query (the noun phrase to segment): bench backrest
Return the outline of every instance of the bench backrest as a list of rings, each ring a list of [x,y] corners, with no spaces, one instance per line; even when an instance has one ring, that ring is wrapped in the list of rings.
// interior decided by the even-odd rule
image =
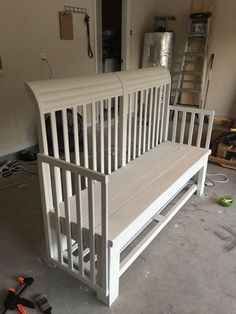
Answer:
[[[171,81],[169,72],[164,68],[158,67],[131,71],[110,73],[72,78],[47,80],[25,83],[33,96],[36,104],[40,152],[58,158],[104,173],[110,173],[135,158],[167,139],[168,121],[168,107]],[[79,136],[79,126],[78,113],[81,114],[83,134],[81,140]]]

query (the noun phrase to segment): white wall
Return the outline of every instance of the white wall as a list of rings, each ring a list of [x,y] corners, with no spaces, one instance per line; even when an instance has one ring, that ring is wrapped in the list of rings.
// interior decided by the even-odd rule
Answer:
[[[0,54],[1,54],[4,72],[0,77],[0,156],[18,151],[26,147],[36,144],[36,130],[33,104],[24,90],[24,81],[47,79],[49,75],[48,69],[45,63],[41,63],[39,55],[43,51],[51,62],[54,78],[62,77],[84,75],[84,74],[95,73],[95,64],[94,59],[89,59],[87,55],[87,44],[86,29],[82,15],[74,16],[74,41],[60,40],[58,12],[63,10],[65,5],[72,5],[87,8],[88,13],[91,17],[91,38],[93,48],[94,46],[94,0],[58,0],[54,1],[42,0],[33,1],[31,0],[2,0],[0,3]]]
[[[236,20],[235,16],[236,12],[236,0],[216,0],[216,4],[213,16],[210,46],[210,53],[215,53],[215,57],[212,74],[212,77],[209,90],[209,96],[207,99],[207,108],[216,110],[217,115],[232,118],[232,117],[236,118]]]

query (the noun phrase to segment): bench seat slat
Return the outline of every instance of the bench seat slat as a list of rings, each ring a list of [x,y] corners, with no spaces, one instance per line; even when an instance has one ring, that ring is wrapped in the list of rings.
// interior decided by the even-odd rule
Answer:
[[[171,195],[176,193],[180,187],[184,185],[183,181],[188,181],[193,174],[192,167],[197,167],[196,164],[203,159],[206,160],[210,152],[208,149],[193,147],[181,144],[170,142],[165,142],[150,151],[109,175],[108,215],[109,215],[108,223],[109,227],[108,234],[109,241],[116,241],[119,237],[123,238],[131,225],[136,225],[138,220],[141,223],[149,219],[157,213],[159,207],[164,206],[165,202],[163,198],[166,194],[166,200],[171,198]],[[100,234],[100,205],[101,203],[99,189],[99,184],[95,182],[94,187],[95,220],[96,232]],[[84,227],[88,226],[88,217],[86,217],[87,200],[87,189],[82,191],[82,198],[84,215],[84,219],[83,223]],[[71,217],[72,221],[76,224],[75,205],[74,197],[70,197]],[[61,202],[60,207],[61,216],[64,217],[64,204]]]

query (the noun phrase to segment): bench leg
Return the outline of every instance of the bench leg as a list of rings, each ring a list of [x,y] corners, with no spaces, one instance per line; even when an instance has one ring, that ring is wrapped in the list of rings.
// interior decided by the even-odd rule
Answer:
[[[207,161],[202,168],[200,170],[198,174],[197,183],[198,186],[197,191],[196,193],[198,197],[202,196],[204,190],[204,186],[206,177],[207,167]]]
[[[120,251],[118,248],[114,247],[110,247],[109,250],[109,267],[108,274],[109,278],[108,279],[109,287],[108,296],[102,295],[102,293],[98,292],[97,294],[97,298],[104,303],[109,306],[113,305],[112,304],[117,298],[119,294],[119,280],[120,260]]]

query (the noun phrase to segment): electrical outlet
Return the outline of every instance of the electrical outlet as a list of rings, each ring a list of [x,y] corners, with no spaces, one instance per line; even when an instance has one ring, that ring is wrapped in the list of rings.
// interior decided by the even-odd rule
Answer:
[[[41,62],[44,62],[46,59],[46,54],[44,53],[40,53],[40,58]]]

